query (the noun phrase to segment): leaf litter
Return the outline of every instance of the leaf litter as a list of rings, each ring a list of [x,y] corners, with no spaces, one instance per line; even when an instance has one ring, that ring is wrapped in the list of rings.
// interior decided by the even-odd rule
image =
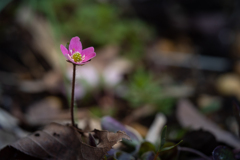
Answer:
[[[118,131],[115,133],[107,131],[103,131],[95,129],[96,130],[91,131],[91,141],[98,139],[98,144],[93,145],[93,142],[91,142],[92,146],[89,144],[83,142],[84,136],[83,138],[84,133],[82,133],[76,128],[72,126],[68,125],[63,125],[55,123],[50,123],[52,124],[47,125],[43,130],[37,131],[30,135],[15,142],[7,147],[12,147],[22,152],[27,155],[38,158],[46,160],[99,160],[103,158],[112,147],[116,143],[124,138],[130,140],[129,136],[123,131]],[[0,155],[4,155],[4,149],[0,150]]]

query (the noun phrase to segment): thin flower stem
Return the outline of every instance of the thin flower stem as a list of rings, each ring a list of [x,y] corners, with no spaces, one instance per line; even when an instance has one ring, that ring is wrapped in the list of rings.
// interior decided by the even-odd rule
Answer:
[[[180,147],[179,145],[178,150],[180,151],[184,151],[193,153],[198,155],[203,158],[207,160],[213,160],[207,156],[199,151],[198,151],[194,149],[185,147]]]
[[[73,65],[73,71],[72,84],[72,88],[71,103],[71,118],[72,126],[74,126],[75,128],[74,115],[74,96],[75,86],[75,82],[76,68],[76,64],[72,63]]]
[[[158,160],[157,159],[159,155],[159,150],[155,155],[154,160]]]

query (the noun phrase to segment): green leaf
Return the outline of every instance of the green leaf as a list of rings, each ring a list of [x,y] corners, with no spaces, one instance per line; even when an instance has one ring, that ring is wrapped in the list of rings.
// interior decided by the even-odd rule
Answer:
[[[114,155],[114,159],[115,158],[118,160],[135,160],[135,158],[129,154],[125,152],[120,151],[118,152]]]
[[[142,143],[140,147],[139,152],[138,151],[139,156],[141,156],[145,153],[149,151],[151,151],[156,152],[155,147],[152,143],[146,141]]]
[[[71,43],[68,42],[65,47],[69,50],[69,44]]]
[[[161,136],[161,143],[160,144],[159,151],[161,151],[166,141],[167,133],[167,126],[165,126],[162,131]]]
[[[175,147],[180,144],[183,140],[180,141],[180,142],[172,146],[166,147],[163,148],[160,152],[161,152],[173,149]]]
[[[153,151],[149,151],[145,153],[141,156],[141,160],[153,160],[155,156],[155,153]],[[158,158],[157,156],[157,160],[160,160],[159,156]]]
[[[159,156],[160,156],[162,160],[176,160],[178,159],[178,155],[179,151],[178,152],[178,147],[175,147],[169,150],[161,151],[159,152]],[[175,145],[176,144],[171,142],[167,142],[165,143],[163,148],[170,147]]]

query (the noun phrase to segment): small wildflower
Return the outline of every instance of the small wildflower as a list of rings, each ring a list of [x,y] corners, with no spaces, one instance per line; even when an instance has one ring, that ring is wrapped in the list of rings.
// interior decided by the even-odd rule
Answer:
[[[61,43],[60,48],[63,54],[66,58],[66,59],[72,63],[79,65],[82,65],[88,62],[93,58],[97,55],[96,54],[93,47],[85,48],[87,49],[82,50],[82,45],[80,41],[80,38],[76,36],[71,39],[68,49],[63,45]]]

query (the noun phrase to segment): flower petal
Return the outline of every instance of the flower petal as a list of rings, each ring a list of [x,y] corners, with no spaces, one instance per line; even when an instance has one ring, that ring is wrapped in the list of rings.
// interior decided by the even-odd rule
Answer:
[[[81,54],[87,56],[89,54],[93,53],[94,51],[94,47],[91,47],[87,48],[83,50],[82,50]]]
[[[95,52],[91,52],[93,53],[89,53],[88,55],[85,55],[85,59],[84,59],[83,63],[88,61],[96,56],[96,53]]]
[[[90,48],[87,48],[82,51],[82,55],[85,55],[85,59],[84,59],[83,63],[86,62],[91,59],[95,57],[96,55],[95,51],[94,53],[94,48],[92,47],[88,47]]]
[[[77,64],[73,59],[69,58],[68,59],[68,60],[75,64]]]
[[[64,56],[68,59],[68,55],[69,53],[66,47],[61,44],[60,47],[61,50]]]
[[[81,53],[82,51],[82,45],[80,41],[80,38],[76,36],[77,37],[73,37],[70,42],[69,47],[69,51],[73,50],[72,51],[72,53],[78,52]]]

